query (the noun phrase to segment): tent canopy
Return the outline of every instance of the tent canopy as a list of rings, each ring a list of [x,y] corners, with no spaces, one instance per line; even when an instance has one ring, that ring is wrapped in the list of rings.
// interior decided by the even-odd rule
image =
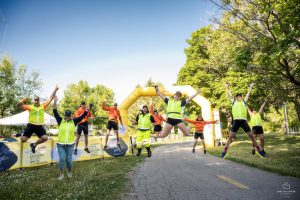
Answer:
[[[28,123],[29,115],[29,111],[27,110],[20,113],[4,118],[0,119],[0,125],[9,125],[22,126],[27,124]],[[57,125],[56,119],[52,116],[46,113],[45,112],[44,118],[45,120],[44,125]]]

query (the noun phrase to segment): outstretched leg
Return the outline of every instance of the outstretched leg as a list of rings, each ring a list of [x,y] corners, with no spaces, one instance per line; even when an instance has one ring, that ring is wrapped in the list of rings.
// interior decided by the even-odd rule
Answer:
[[[110,133],[110,129],[107,129],[107,131],[105,141],[104,149],[108,148],[107,147],[107,145]]]
[[[190,132],[188,128],[187,128],[183,122],[179,123],[177,126],[182,132],[185,136],[190,136]]]
[[[173,127],[171,124],[166,123],[166,124],[162,133],[162,134],[157,137],[158,138],[165,138],[167,135],[168,137],[168,135],[171,131]]]

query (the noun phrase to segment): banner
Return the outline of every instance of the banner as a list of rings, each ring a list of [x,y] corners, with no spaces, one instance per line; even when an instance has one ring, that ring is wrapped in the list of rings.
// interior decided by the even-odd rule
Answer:
[[[0,171],[4,171],[9,169],[13,169],[20,168],[21,166],[21,158],[20,154],[21,144],[18,142],[0,142]]]
[[[30,167],[37,166],[41,165],[48,164],[52,163],[52,148],[53,142],[52,140],[48,140],[48,141],[38,145],[35,150],[37,150],[33,154],[30,147],[30,143],[26,142],[27,143],[21,143],[22,147],[22,166],[20,167]]]
[[[73,161],[77,161],[86,160],[103,158],[103,148],[101,144],[102,142],[102,138],[100,137],[89,137],[88,142],[88,146],[90,153],[88,153],[83,149],[85,148],[84,139],[82,140],[80,139],[78,144],[77,151],[77,155],[74,155],[74,151],[72,154],[72,159]],[[52,152],[52,157],[54,162],[58,162],[59,160],[59,156],[57,148],[57,141],[54,141],[54,144]]]

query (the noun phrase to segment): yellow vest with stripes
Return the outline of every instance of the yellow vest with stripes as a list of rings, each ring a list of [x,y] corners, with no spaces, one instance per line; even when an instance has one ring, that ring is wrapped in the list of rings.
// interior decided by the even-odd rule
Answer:
[[[178,119],[182,119],[182,114],[181,116],[182,111],[181,102],[183,101],[179,100],[176,100],[176,101],[172,98],[171,97],[168,101],[167,108],[167,117],[170,118]]]
[[[73,120],[68,121],[62,120],[61,124],[59,125],[58,132],[58,142],[56,143],[65,144],[73,144],[75,140],[75,125],[73,121]]]
[[[43,125],[44,123],[44,109],[43,105],[38,106],[40,107],[33,106],[35,105],[30,105],[29,116],[29,123],[37,125]]]

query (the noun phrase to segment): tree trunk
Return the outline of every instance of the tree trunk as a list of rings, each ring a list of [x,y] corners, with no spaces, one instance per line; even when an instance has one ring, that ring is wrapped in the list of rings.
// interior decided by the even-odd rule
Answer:
[[[295,106],[296,114],[297,112],[298,121],[300,121],[300,95],[297,95],[294,101],[293,102]]]

